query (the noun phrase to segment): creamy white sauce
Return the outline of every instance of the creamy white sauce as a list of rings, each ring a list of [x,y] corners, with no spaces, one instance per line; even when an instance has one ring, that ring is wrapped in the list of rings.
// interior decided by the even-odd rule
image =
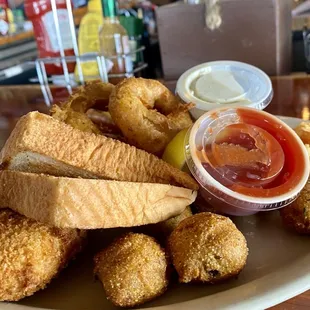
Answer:
[[[210,102],[226,103],[230,103],[244,100],[245,92],[241,85],[237,82],[232,73],[228,71],[215,71],[203,75],[198,78],[193,86],[194,95],[200,99]]]

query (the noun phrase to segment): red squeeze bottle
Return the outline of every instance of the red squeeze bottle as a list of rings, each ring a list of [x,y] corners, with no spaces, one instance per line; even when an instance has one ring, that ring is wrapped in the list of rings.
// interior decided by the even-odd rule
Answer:
[[[7,0],[0,0],[0,9],[1,13],[0,14],[0,19],[2,19],[7,22],[8,22],[7,9],[9,8]],[[3,10],[2,12],[1,9]]]
[[[25,12],[28,19],[32,22],[38,50],[39,58],[56,57],[60,56],[60,51],[58,43],[52,9],[50,0],[25,0]],[[65,0],[55,0],[56,4],[62,43],[64,50],[65,56],[74,56],[72,37],[70,29],[68,12]],[[61,61],[50,64],[46,64],[45,68],[48,75],[60,75],[64,74]],[[69,73],[74,72],[75,66],[75,62],[67,63]]]
[[[3,35],[3,36],[8,34],[9,31],[8,16],[7,14],[8,4],[7,0],[0,0],[0,36]]]

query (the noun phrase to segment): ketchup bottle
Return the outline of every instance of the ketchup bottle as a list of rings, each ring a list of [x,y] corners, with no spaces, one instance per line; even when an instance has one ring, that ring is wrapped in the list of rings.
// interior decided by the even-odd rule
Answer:
[[[7,9],[9,8],[7,0],[0,0],[0,18],[7,22],[8,22]]]
[[[8,16],[7,11],[8,7],[8,3],[7,0],[0,0],[0,36],[3,35],[3,36],[7,35],[9,31]]]
[[[38,50],[39,58],[54,57],[59,57],[60,55],[58,42],[56,33],[56,29],[53,17],[53,14],[50,0],[25,0],[25,12],[27,17],[32,22]],[[66,56],[74,56],[72,37],[69,24],[69,17],[65,0],[55,0],[56,4],[62,43],[64,50]],[[60,75],[64,74],[61,61],[50,64],[46,64],[45,68],[48,75]],[[74,72],[75,66],[75,62],[67,63],[69,73]]]

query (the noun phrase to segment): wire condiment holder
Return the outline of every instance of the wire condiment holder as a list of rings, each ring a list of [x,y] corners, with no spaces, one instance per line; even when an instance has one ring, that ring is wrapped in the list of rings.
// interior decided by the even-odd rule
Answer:
[[[76,29],[73,14],[71,0],[65,0],[68,13],[68,19],[72,42],[74,56],[66,56],[64,46],[62,41],[60,25],[57,9],[56,0],[51,0],[52,13],[55,26],[56,36],[60,56],[54,57],[39,58],[32,62],[35,66],[37,74],[37,79],[34,81],[39,82],[45,103],[49,106],[53,103],[54,99],[51,91],[50,84],[53,80],[52,78],[48,76],[45,66],[49,64],[60,64],[63,71],[64,80],[65,84],[63,86],[67,88],[69,94],[72,94],[75,82],[85,86],[86,79],[83,73],[82,64],[84,62],[92,61],[96,63],[99,74],[87,78],[96,79],[100,79],[104,82],[109,82],[110,79],[117,78],[125,78],[133,76],[148,66],[144,61],[143,54],[145,47],[141,46],[134,50],[130,50],[129,52],[106,57],[101,54],[95,53],[80,55],[79,50],[76,33]],[[121,73],[108,73],[107,62],[108,61],[123,59],[124,63],[127,58],[136,56],[139,60],[130,70],[127,70],[127,66],[125,66],[126,70]],[[78,78],[78,81],[72,79],[69,72],[68,63],[76,63],[76,74]]]

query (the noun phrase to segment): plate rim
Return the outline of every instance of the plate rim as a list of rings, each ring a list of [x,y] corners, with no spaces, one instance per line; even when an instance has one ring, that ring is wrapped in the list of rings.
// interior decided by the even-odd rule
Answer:
[[[139,308],[141,310],[185,310],[189,309],[204,310],[211,309],[236,310],[249,310],[247,309],[258,310],[265,309],[276,305],[296,296],[310,289],[310,250],[308,254],[293,261],[293,264],[287,264],[276,271],[269,273],[264,276],[236,287],[224,291],[182,302],[166,305],[153,307]],[[19,305],[15,303],[0,302],[0,309],[7,310],[54,310],[56,309],[34,307],[23,305]],[[286,122],[299,122],[306,121],[299,118],[286,116],[274,115]],[[289,278],[294,280],[283,282],[282,278]],[[222,304],[217,304],[220,298]],[[300,236],[301,239],[307,236]],[[268,286],[263,285],[268,282]],[[273,288],[269,289],[271,285]]]
[[[172,310],[176,309],[181,310],[186,310],[190,308],[199,310],[206,309],[240,310],[244,309],[259,310],[268,308],[274,306],[302,293],[310,289],[310,264],[309,266],[310,253],[301,258],[297,259],[291,267],[292,268],[284,268],[288,266],[284,264],[282,271],[274,271],[262,277],[236,287],[214,294],[179,303],[149,308],[139,308],[142,310],[152,309],[153,310]],[[265,282],[274,283],[273,286],[278,285],[276,289],[269,290],[267,287],[258,294],[257,294],[256,290],[258,286],[263,287]],[[284,276],[288,277],[290,275],[296,279],[294,281],[283,283],[282,280]],[[217,302],[219,298],[222,300],[222,304],[218,306]],[[204,301],[208,302],[207,307],[204,302]],[[250,285],[250,290],[245,290],[249,287]],[[300,267],[302,267],[308,268],[306,269]]]

